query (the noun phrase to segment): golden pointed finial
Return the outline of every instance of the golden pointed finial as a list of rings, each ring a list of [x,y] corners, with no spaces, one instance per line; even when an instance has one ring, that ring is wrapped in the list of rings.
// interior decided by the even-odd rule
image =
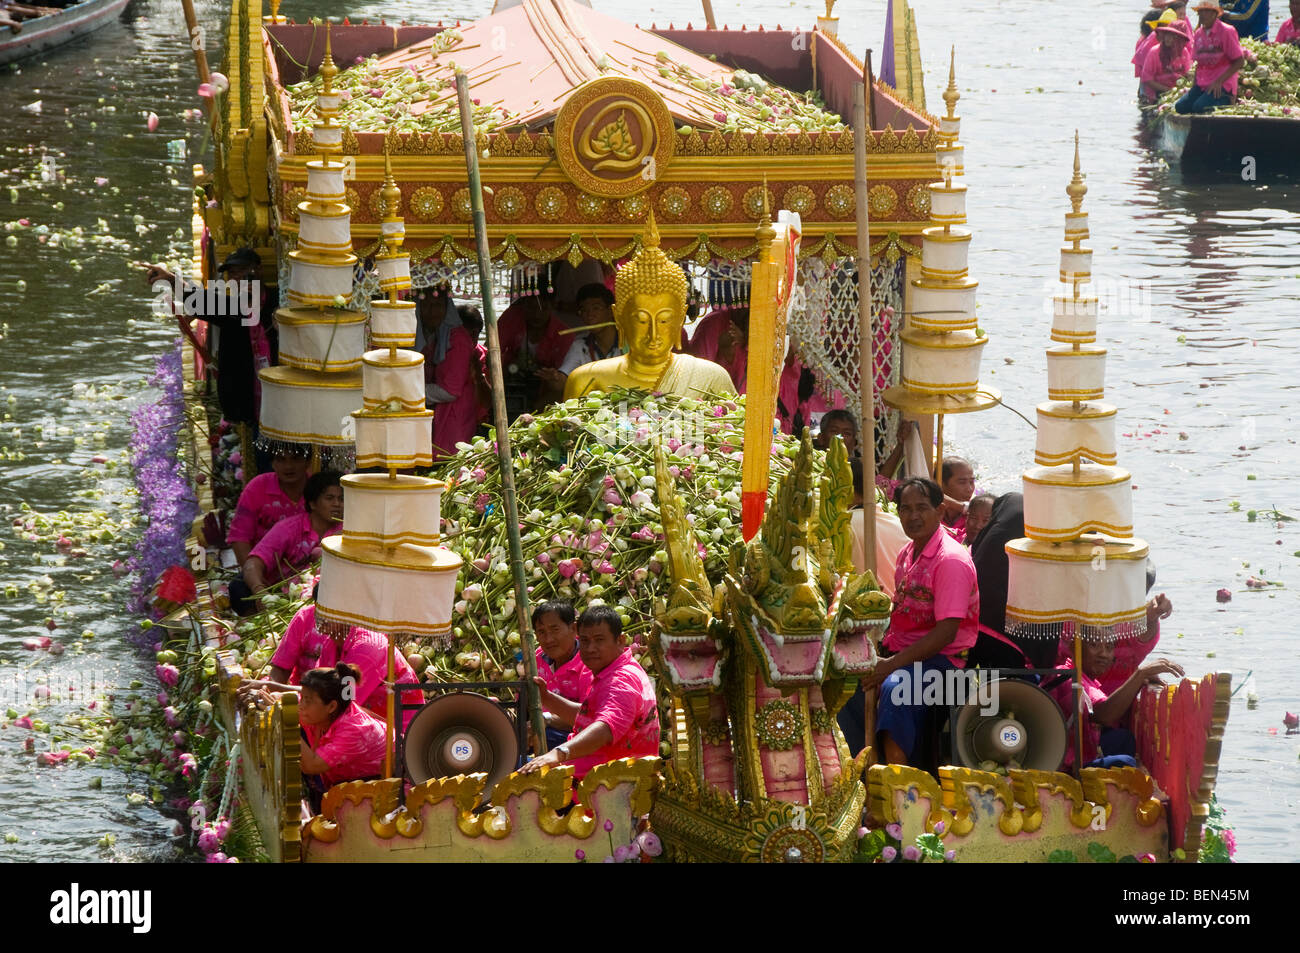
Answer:
[[[323,78],[322,94],[329,95],[333,93],[332,82],[339,71],[332,58],[330,33],[331,27],[330,21],[326,20],[325,54],[319,71]]]
[[[1075,148],[1073,170],[1073,177],[1065,189],[1071,201],[1073,213],[1077,215],[1081,210],[1083,199],[1088,190],[1081,172],[1078,130],[1075,134]]]
[[[833,10],[836,0],[825,0],[826,13],[825,16],[826,19],[833,19]]]
[[[658,248],[660,244],[660,238],[652,207],[649,211],[646,230],[643,239],[643,247],[648,248]]]
[[[762,184],[763,189],[762,200],[762,212],[756,234],[759,247],[758,256],[760,260],[765,260],[768,252],[777,233],[772,225],[766,178],[764,174]]]
[[[955,79],[955,46],[952,46],[950,56],[950,66],[948,86],[942,95],[948,110],[946,118],[951,119],[956,119],[955,108],[960,96]]]
[[[391,156],[386,144],[384,153],[385,163],[385,178],[381,192],[384,212],[383,216],[385,220],[393,220],[397,218],[400,205],[401,192],[394,178],[391,162]]]
[[[270,0],[271,14],[271,22],[275,24],[282,22],[278,14],[278,10],[280,6],[281,0]]]

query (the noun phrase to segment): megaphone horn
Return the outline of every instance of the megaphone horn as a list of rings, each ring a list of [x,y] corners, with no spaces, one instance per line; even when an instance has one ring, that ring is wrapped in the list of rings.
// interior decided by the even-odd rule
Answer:
[[[1067,734],[1063,715],[1053,698],[1034,684],[1020,679],[1002,678],[992,681],[991,695],[997,710],[989,714],[976,699],[957,709],[952,724],[953,761],[966,767],[987,769],[989,765],[1053,771],[1059,767],[1066,750]]]
[[[430,702],[412,720],[405,734],[404,749],[407,775],[415,785],[432,778],[479,773],[488,774],[484,789],[487,793],[513,770],[518,762],[519,746],[514,724],[504,710],[489,698],[473,692],[457,692],[446,694]]]

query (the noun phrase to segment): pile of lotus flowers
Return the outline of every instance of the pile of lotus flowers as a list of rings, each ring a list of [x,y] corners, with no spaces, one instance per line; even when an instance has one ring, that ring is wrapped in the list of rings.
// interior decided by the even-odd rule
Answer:
[[[620,613],[625,631],[642,642],[652,627],[654,598],[666,596],[666,552],[655,477],[655,447],[661,445],[694,529],[710,581],[721,582],[732,548],[740,543],[740,488],[744,415],[743,398],[703,400],[638,392],[617,391],[556,404],[540,415],[522,415],[510,429],[529,602],[569,599],[578,611],[602,601]],[[494,440],[482,437],[460,449],[439,473],[449,484],[443,498],[444,544],[464,558],[453,616],[453,647],[429,651],[412,644],[404,648],[414,666],[446,679],[515,677],[522,668],[513,579],[503,511],[502,482]],[[771,448],[771,487],[789,468],[799,445],[792,437],[776,433]]]
[[[667,52],[661,51],[656,55],[660,77],[693,89],[697,100],[702,96],[705,101],[705,126],[727,132],[762,133],[837,132],[847,128],[841,117],[825,109],[818,92],[796,94],[743,69],[738,69],[726,80],[700,75],[687,66],[674,62]],[[689,133],[693,129],[679,126],[681,132]],[[713,109],[711,117],[707,114],[708,107]]]
[[[1300,47],[1289,44],[1275,44],[1244,38],[1241,43],[1247,58],[1238,75],[1238,100],[1231,105],[1216,108],[1216,114],[1300,118]],[[1194,69],[1160,100],[1159,111],[1168,112],[1193,83]]]

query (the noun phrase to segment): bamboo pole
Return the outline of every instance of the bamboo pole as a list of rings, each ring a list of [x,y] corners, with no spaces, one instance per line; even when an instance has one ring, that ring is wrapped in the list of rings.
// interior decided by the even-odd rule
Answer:
[[[856,262],[858,277],[858,313],[860,336],[860,427],[863,470],[864,544],[865,568],[874,573],[876,569],[876,538],[874,393],[875,367],[870,260],[870,245],[866,151],[866,141],[869,134],[866,118],[866,84],[855,84],[853,95],[853,110],[856,212]],[[876,694],[875,690],[864,693],[865,746],[870,752],[868,764],[875,763],[875,716]]]
[[[462,70],[456,70],[456,85],[473,217],[484,322],[488,344],[488,358],[499,465],[501,470],[506,524],[515,589],[516,614],[526,675],[526,690],[531,723],[539,755],[547,752],[545,725],[538,688],[534,681],[537,671],[529,616],[528,593],[519,527],[518,509],[505,401],[499,334],[493,302],[493,290],[490,272],[490,256],[478,160],[476,135],[473,123],[467,76]]]
[[[187,38],[193,52],[199,84],[209,82],[210,72],[203,41],[203,31],[198,22],[193,0],[181,0],[184,15],[187,27]],[[215,100],[204,98],[203,107],[207,113],[210,121],[215,121]]]
[[[716,22],[711,0],[702,0],[703,8],[706,20],[707,28],[711,30],[717,29]]]

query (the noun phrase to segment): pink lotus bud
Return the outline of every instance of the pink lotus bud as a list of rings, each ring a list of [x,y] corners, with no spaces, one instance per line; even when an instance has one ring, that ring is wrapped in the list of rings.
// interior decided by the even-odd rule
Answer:
[[[209,80],[215,92],[219,94],[228,91],[230,84],[228,78],[223,74],[219,72],[211,72],[209,75]]]
[[[903,848],[902,855],[905,861],[915,862],[919,860],[921,855],[919,848],[913,845],[909,845]]]
[[[197,95],[202,98],[211,99],[214,97],[215,93],[214,87],[209,83],[200,83],[197,88]]]
[[[155,113],[151,112],[147,114],[146,123],[146,127],[149,132],[153,132],[157,129],[159,122],[158,116]]]
[[[885,846],[881,852],[881,859],[886,862],[891,862],[897,857],[897,850],[891,846]]]
[[[163,711],[163,717],[168,727],[177,727],[181,722],[179,715],[173,706],[167,706]]]
[[[1283,725],[1289,730],[1295,730],[1300,728],[1300,715],[1295,714],[1288,711],[1284,714]]]
[[[215,831],[210,828],[206,828],[199,834],[198,841],[198,848],[208,855],[216,852],[220,845],[220,839]]]
[[[157,692],[156,698],[157,702],[160,707],[165,707],[169,705],[169,695],[164,691]]]
[[[1220,603],[1226,603],[1231,601],[1232,597],[1231,591],[1225,588],[1220,588],[1216,594],[1216,600]]]
[[[225,818],[221,818],[215,824],[213,828],[218,838],[224,842],[228,835],[231,827],[230,821]]]

